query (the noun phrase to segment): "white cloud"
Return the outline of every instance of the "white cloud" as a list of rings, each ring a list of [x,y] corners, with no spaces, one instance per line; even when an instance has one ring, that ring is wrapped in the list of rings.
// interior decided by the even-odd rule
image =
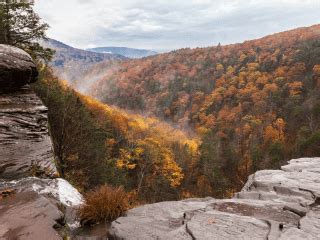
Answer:
[[[86,47],[91,45],[100,46],[107,46],[107,45],[162,49],[186,47],[207,46],[217,44],[218,42],[225,43],[239,42],[247,39],[260,37],[267,34],[292,28],[320,23],[320,0],[314,0],[192,0],[188,1],[182,0],[120,0],[116,1],[106,0],[50,0],[36,0],[36,10],[44,20],[50,24],[49,36],[77,47]]]

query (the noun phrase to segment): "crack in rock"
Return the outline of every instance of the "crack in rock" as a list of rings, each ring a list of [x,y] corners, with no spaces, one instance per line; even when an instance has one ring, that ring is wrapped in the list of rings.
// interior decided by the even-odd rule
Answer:
[[[145,205],[129,211],[125,217],[121,217],[111,224],[110,235],[117,239],[129,240],[134,239],[170,239],[174,240],[187,239],[217,239],[221,240],[254,239],[284,240],[301,239],[318,239],[314,236],[320,236],[320,211],[319,207],[320,183],[320,172],[313,169],[320,169],[320,158],[303,158],[289,161],[288,165],[282,167],[282,170],[265,170],[259,171],[249,177],[248,181],[241,192],[237,193],[233,199],[215,199],[211,198],[201,199],[189,199],[180,201],[166,202]],[[180,220],[184,230],[180,231],[179,225],[172,224]],[[131,232],[137,232],[136,236],[132,236]]]

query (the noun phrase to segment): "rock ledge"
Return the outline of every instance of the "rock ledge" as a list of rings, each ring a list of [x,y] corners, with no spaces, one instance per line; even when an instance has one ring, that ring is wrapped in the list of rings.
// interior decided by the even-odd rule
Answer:
[[[320,158],[302,158],[292,160],[280,170],[267,170],[259,171],[250,177],[244,188],[231,199],[220,200],[211,198],[199,199],[191,199],[173,202],[164,202],[147,205],[130,210],[125,217],[121,217],[112,223],[109,235],[110,239],[181,239],[199,240],[216,239],[223,240],[254,239],[284,240],[307,239],[314,240],[319,239],[320,233]]]

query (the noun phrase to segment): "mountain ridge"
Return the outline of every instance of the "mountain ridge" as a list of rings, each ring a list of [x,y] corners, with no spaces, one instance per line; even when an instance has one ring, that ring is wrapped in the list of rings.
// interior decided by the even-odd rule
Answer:
[[[103,47],[91,48],[86,49],[86,50],[95,52],[106,53],[117,54],[130,58],[140,58],[147,57],[158,54],[156,51],[144,49],[140,49],[124,47],[120,47],[108,46],[107,47]]]
[[[60,78],[68,80],[70,82],[74,81],[84,74],[89,68],[97,63],[104,62],[109,63],[115,61],[121,61],[127,59],[127,58],[121,55],[116,54],[100,53],[96,52],[88,51],[81,49],[75,48],[64,43],[53,39],[49,39],[46,41],[41,41],[40,44],[46,48],[50,48],[56,51],[54,56],[50,64],[54,68],[55,72]]]

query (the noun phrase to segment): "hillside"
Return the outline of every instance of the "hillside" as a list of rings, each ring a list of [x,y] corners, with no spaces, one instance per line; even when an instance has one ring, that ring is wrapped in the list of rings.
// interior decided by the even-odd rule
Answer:
[[[64,79],[68,79],[68,81],[72,82],[80,76],[82,76],[86,71],[91,66],[97,63],[106,61],[108,63],[113,61],[117,61],[126,59],[127,58],[119,54],[103,53],[95,52],[74,48],[63,43],[52,39],[48,39],[48,41],[41,41],[41,45],[47,48],[50,48],[56,51],[53,59],[51,65],[60,78]]]
[[[157,53],[157,52],[150,50],[142,49],[138,49],[122,47],[100,47],[96,48],[91,48],[86,50],[96,52],[103,53],[118,54],[124,56],[128,58],[141,58],[150,56],[158,54]]]
[[[48,113],[51,136],[54,144],[54,151],[57,158],[60,174],[82,191],[93,189],[100,185],[107,184],[118,186],[123,185],[127,191],[136,191],[141,200],[150,202],[171,199],[178,199],[184,196],[196,196],[201,189],[197,184],[197,179],[199,159],[199,139],[188,135],[155,118],[145,118],[139,115],[129,114],[121,110],[109,106],[75,91],[64,82],[55,77],[50,70],[43,70],[38,84],[34,86],[37,93],[48,107]]]
[[[201,166],[207,183],[214,191],[238,190],[246,180],[248,175],[256,170],[269,167],[277,168],[287,160],[301,156],[315,156],[320,154],[318,146],[320,135],[319,129],[320,113],[320,24],[310,27],[297,29],[238,44],[206,48],[184,49],[143,59],[125,61],[119,64],[107,65],[101,63],[94,67],[84,79],[93,79],[91,86],[87,93],[106,103],[158,117],[179,126],[184,130],[192,129],[202,138],[201,153]],[[98,80],[92,76],[99,76]]]

